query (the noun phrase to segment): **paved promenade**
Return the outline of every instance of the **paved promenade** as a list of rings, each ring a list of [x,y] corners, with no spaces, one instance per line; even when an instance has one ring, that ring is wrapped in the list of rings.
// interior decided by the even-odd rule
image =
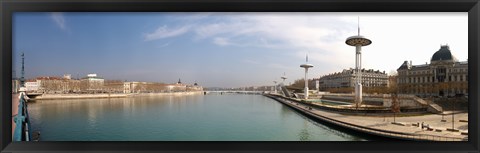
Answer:
[[[16,126],[15,121],[14,123],[14,118],[18,113],[19,98],[19,94],[12,94],[12,139],[13,137],[13,133]]]
[[[455,128],[460,130],[455,132],[447,131],[447,128],[452,128],[451,115],[445,115],[444,118],[447,122],[442,122],[442,115],[430,115],[412,116],[396,117],[395,121],[399,124],[392,124],[394,117],[372,116],[357,115],[345,114],[341,114],[313,108],[308,108],[308,106],[291,100],[287,100],[277,97],[277,100],[281,102],[325,121],[331,121],[335,124],[355,130],[365,132],[372,134],[403,139],[418,140],[450,141],[460,141],[468,139],[468,122],[463,122],[468,120],[468,114],[466,113],[455,114]],[[421,126],[422,122],[431,128],[423,128],[416,126],[412,124],[420,123]]]

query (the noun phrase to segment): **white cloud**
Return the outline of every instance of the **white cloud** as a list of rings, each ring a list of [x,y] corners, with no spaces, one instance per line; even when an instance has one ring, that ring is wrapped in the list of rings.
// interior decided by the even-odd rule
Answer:
[[[467,13],[217,13],[208,14],[208,19],[203,22],[185,23],[191,27],[190,31],[194,34],[194,40],[207,40],[218,46],[249,47],[256,47],[270,51],[278,51],[276,55],[291,55],[289,60],[295,68],[304,62],[305,53],[309,51],[309,62],[315,65],[310,72],[314,77],[354,67],[355,48],[345,44],[345,38],[357,34],[357,17],[360,16],[361,34],[373,41],[371,45],[362,48],[362,67],[389,72],[398,68],[404,60],[412,60],[414,64],[423,64],[429,61],[434,52],[440,48],[440,44],[448,43],[453,54],[461,60],[466,60],[468,52],[468,38]],[[286,66],[275,64],[266,64],[271,68],[289,68]],[[301,72],[291,74],[292,78],[302,78]],[[269,63],[273,61],[265,61]]]
[[[51,13],[51,17],[54,22],[63,30],[66,30],[66,26],[65,19],[62,13],[60,12],[53,12],[55,13]]]
[[[328,50],[327,46],[332,42],[342,39],[351,30],[347,28],[348,24],[343,20],[335,17],[323,16],[319,13],[313,14],[291,14],[279,13],[275,14],[263,13],[225,13],[220,14],[208,14],[208,17],[219,19],[206,23],[189,22],[186,23],[186,26],[174,29],[169,29],[165,26],[160,27],[154,32],[146,35],[146,40],[158,39],[177,36],[185,33],[191,30],[196,34],[194,39],[211,39],[214,44],[221,46],[230,45],[234,44],[238,47],[250,47],[283,48],[287,47],[292,48],[311,48],[316,49],[321,48]],[[356,28],[352,25],[351,29]],[[202,19],[206,17],[202,15]],[[185,18],[189,18],[187,15]]]
[[[331,42],[342,41],[349,30],[345,28],[346,22],[340,19],[322,16],[304,16],[285,14],[259,14],[257,13],[253,15],[247,14],[234,14],[224,20],[213,23],[200,25],[196,25],[194,30],[198,39],[208,39],[212,38],[215,44],[223,46],[227,45],[224,38],[228,37],[228,43],[237,45],[235,47],[254,47],[277,48],[286,48],[303,50],[305,49],[329,51],[337,47],[332,47]]]
[[[168,29],[166,25],[165,25],[156,29],[154,32],[145,34],[145,41],[149,41],[153,40],[166,38],[178,36],[183,34],[187,32],[190,28],[189,26],[185,26],[177,28]]]
[[[219,37],[215,37],[217,38],[214,38],[213,42],[218,45],[223,46],[231,45],[233,44],[229,42],[228,38]]]
[[[157,47],[160,48],[166,47],[170,45],[170,42],[166,43],[165,43]]]

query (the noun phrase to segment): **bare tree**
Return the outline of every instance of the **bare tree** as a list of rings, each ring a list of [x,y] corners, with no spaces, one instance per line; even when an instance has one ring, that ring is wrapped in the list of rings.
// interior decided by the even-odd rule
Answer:
[[[395,92],[391,94],[392,101],[392,105],[391,109],[394,114],[394,122],[396,122],[396,113],[400,113],[400,108],[398,96],[396,92]]]
[[[304,88],[305,85],[304,80],[305,79],[299,79],[295,80],[290,86],[292,87],[299,88]]]

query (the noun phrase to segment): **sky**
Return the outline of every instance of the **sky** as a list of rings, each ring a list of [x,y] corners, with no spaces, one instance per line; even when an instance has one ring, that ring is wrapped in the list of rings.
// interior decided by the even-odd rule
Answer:
[[[70,12],[66,13],[56,12],[16,12],[13,19],[13,57],[16,76],[20,77],[21,63],[21,53],[25,52],[25,75],[27,79],[39,76],[61,76],[72,73],[72,77],[84,77],[90,73],[95,73],[99,76],[111,80],[143,81],[154,82],[173,83],[181,79],[183,83],[190,84],[196,82],[205,87],[235,87],[273,85],[273,81],[281,81],[280,77],[285,73],[287,77],[287,84],[304,77],[304,70],[299,66],[305,63],[305,57],[308,53],[308,63],[315,65],[309,71],[308,78],[314,78],[355,67],[355,47],[345,45],[346,37],[357,35],[360,26],[360,34],[373,41],[371,45],[362,47],[362,68],[378,70],[391,74],[406,60],[411,61],[415,65],[429,63],[432,55],[443,45],[448,44],[453,55],[462,62],[468,60],[468,12],[444,13],[329,13],[320,12],[276,13],[251,13],[203,12],[199,13],[191,12],[126,13],[114,12],[104,13]]]

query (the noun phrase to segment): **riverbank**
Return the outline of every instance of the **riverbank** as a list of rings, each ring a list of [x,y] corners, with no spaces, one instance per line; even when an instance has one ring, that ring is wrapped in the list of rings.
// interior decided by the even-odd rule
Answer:
[[[40,96],[38,96],[31,100],[45,100],[66,99],[87,99],[108,98],[122,98],[138,96],[172,96],[170,95],[179,96],[190,95],[199,94],[203,94],[203,91],[193,91],[189,92],[180,92],[160,93],[130,93],[126,94],[122,93],[116,94],[104,94],[106,93],[98,94],[44,94]]]
[[[388,137],[397,139],[410,140],[444,141],[464,141],[468,140],[468,113],[455,114],[455,129],[459,131],[450,131],[452,122],[453,121],[446,119],[450,117],[444,116],[445,122],[442,121],[442,115],[430,114],[432,115],[414,116],[396,117],[394,122],[392,117],[386,118],[387,117],[364,116],[341,114],[332,110],[325,110],[318,108],[309,108],[309,105],[276,95],[266,95],[266,96],[276,100],[308,116],[345,128],[360,132],[384,137]],[[418,123],[428,124],[428,128],[421,128]]]

